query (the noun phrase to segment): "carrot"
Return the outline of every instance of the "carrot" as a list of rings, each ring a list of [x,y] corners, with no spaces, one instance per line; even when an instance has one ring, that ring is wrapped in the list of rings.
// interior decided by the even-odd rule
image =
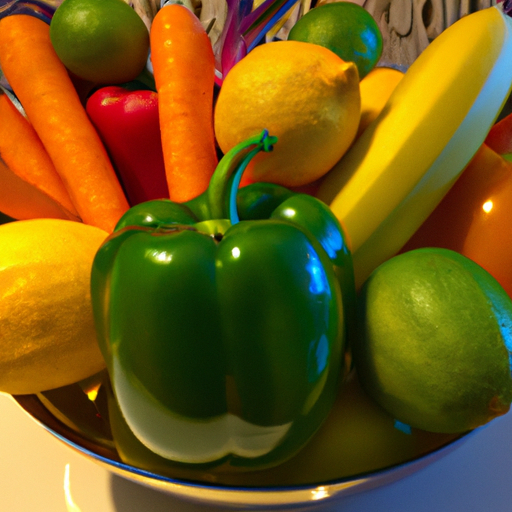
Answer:
[[[69,214],[63,207],[43,192],[38,188],[25,181],[7,167],[4,162],[0,159],[0,211],[5,214],[16,219],[20,220],[36,218],[54,218],[70,220]]]
[[[69,212],[71,216],[78,217],[78,214],[60,177],[36,132],[31,125],[16,108],[6,94],[0,94],[0,157],[12,172],[18,175],[21,179],[38,188],[57,202]]]
[[[89,119],[65,68],[57,56],[50,41],[49,26],[43,21],[33,16],[20,14],[4,17],[0,22],[0,67],[24,108],[30,121],[52,160],[83,222],[111,232],[121,216],[129,207],[103,144]]]
[[[203,27],[195,15],[185,7],[177,4],[172,4],[160,9],[153,21],[150,33],[151,57],[158,96],[161,133],[167,182],[171,201],[182,202],[192,199],[206,190],[217,163],[212,116],[214,83],[214,56],[210,41]]]

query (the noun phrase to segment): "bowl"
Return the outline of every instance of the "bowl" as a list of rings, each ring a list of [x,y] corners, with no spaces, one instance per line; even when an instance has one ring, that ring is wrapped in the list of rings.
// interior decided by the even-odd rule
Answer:
[[[243,473],[227,473],[215,470],[191,471],[175,467],[150,453],[131,434],[115,406],[105,373],[84,382],[32,395],[13,396],[19,406],[45,430],[73,450],[117,475],[183,499],[228,508],[280,508],[304,506],[339,500],[349,495],[363,492],[401,479],[431,464],[449,454],[476,433],[479,429],[460,435],[434,434],[413,429],[410,433],[402,430],[390,416],[362,392],[355,374],[351,373],[340,391],[334,408],[327,420],[306,447],[290,460],[275,468]]]
[[[351,372],[339,392],[336,403],[329,417],[307,446],[291,460],[275,468],[251,472],[231,473],[215,469],[192,471],[169,463],[151,453],[134,438],[119,412],[113,399],[106,374],[101,373],[83,382],[32,395],[18,395],[13,398],[42,428],[80,454],[122,477],[182,498],[225,507],[259,508],[300,506],[339,499],[351,494],[358,493],[401,479],[449,454],[478,430],[458,435],[434,434],[413,429],[409,431],[363,394],[355,374]],[[384,37],[384,50],[380,64],[405,70],[428,44],[445,28],[467,12],[453,10],[451,3],[411,2],[403,12],[394,1],[388,2],[360,2],[378,21]],[[39,16],[47,16],[60,1],[36,2],[5,2],[0,1],[0,15],[10,13],[19,8],[26,11],[36,8]],[[285,37],[290,25],[288,21],[271,38]],[[301,11],[296,9],[290,20],[300,15]],[[145,2],[135,1],[135,8]],[[301,6],[310,7],[306,1]]]

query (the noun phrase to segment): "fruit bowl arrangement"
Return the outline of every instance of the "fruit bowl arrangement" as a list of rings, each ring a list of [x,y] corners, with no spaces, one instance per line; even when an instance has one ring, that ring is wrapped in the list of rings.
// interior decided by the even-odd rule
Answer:
[[[0,328],[0,391],[13,395],[22,408],[59,439],[118,474],[185,497],[223,505],[262,506],[295,505],[375,487],[422,467],[453,449],[473,431],[508,412],[512,399],[512,274],[507,270],[512,241],[507,239],[512,121],[506,105],[512,88],[512,25],[508,5],[489,6],[440,28],[433,13],[422,12],[426,26],[398,57],[389,45],[395,35],[396,11],[385,22],[353,2],[317,3],[288,1],[187,3],[109,0],[64,0],[60,2],[8,2],[0,4]]]

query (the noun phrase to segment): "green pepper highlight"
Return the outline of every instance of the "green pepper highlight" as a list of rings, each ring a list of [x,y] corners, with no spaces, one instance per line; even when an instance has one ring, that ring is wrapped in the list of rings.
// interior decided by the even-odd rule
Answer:
[[[352,261],[342,228],[327,207],[317,199],[268,184],[257,184],[237,190],[241,175],[252,157],[260,151],[270,151],[276,140],[265,132],[233,148],[221,159],[205,194],[183,205],[164,200],[142,203],[129,210],[95,256],[91,279],[91,291],[100,347],[105,357],[115,398],[129,427],[140,442],[160,457],[194,467],[226,464],[231,468],[262,468],[276,465],[294,455],[312,437],[332,408],[345,367],[346,331],[344,312],[347,302],[354,302]]]

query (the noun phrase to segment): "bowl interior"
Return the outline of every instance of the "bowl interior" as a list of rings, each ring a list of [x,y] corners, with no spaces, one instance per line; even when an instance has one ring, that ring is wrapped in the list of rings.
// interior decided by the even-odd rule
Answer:
[[[19,395],[14,397],[18,404],[36,421],[57,438],[79,453],[123,477],[186,499],[224,506],[301,506],[314,501],[337,498],[395,481],[432,463],[455,448],[467,438],[469,434],[459,435],[434,434],[413,429],[409,432],[403,431],[388,414],[364,395],[354,374],[350,374],[346,383],[341,388],[331,415],[305,448],[291,459],[278,467],[257,471],[235,473],[221,469],[191,469],[181,467],[154,455],[135,439],[120,416],[111,397],[105,373],[84,382],[33,395]]]

